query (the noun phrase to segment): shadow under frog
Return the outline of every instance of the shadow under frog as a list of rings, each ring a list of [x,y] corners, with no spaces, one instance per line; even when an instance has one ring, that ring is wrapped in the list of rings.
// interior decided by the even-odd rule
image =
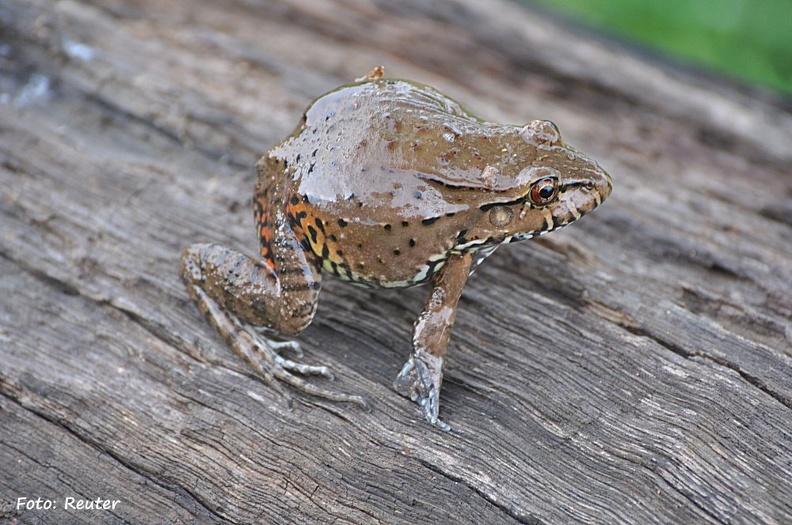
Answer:
[[[459,299],[469,274],[500,245],[552,232],[576,220],[602,203],[611,194],[612,179],[593,161],[564,143],[554,123],[539,119],[520,127],[483,122],[435,89],[409,81],[385,79],[381,68],[376,68],[363,79],[322,96],[310,105],[294,133],[260,159],[254,198],[255,222],[261,246],[258,260],[217,244],[193,244],[183,252],[181,269],[189,294],[213,326],[267,383],[288,397],[280,382],[316,396],[368,406],[364,397],[332,391],[305,380],[302,376],[312,374],[333,377],[327,367],[304,364],[279,355],[284,346],[300,351],[296,343],[276,340],[273,336],[295,336],[309,325],[315,313],[323,271],[360,286],[400,288],[428,284],[432,287],[423,311],[414,324],[411,355],[394,382],[395,390],[419,404],[427,421],[447,431],[449,427],[437,417],[444,362]]]

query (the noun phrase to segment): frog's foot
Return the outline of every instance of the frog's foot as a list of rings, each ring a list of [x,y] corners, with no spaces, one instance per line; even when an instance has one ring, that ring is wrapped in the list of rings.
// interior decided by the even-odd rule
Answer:
[[[439,408],[439,397],[442,380],[442,359],[422,351],[418,350],[408,360],[395,380],[393,386],[397,392],[417,403],[422,409],[425,419],[430,423],[445,431],[450,431],[450,426],[438,418]]]
[[[283,349],[287,349],[302,357],[302,351],[298,343],[294,341],[287,341],[271,340],[263,335],[262,331],[246,326],[244,330],[240,331],[234,348],[266,383],[285,397],[289,405],[292,406],[292,396],[282,387],[281,383],[285,383],[307,394],[338,402],[349,402],[358,404],[366,410],[370,411],[370,402],[362,396],[333,391],[313,384],[300,377],[307,375],[319,375],[333,381],[334,376],[328,367],[312,365],[285,358],[278,353]]]
[[[283,350],[287,350],[295,354],[297,358],[303,359],[304,353],[299,342],[295,340],[284,339],[279,339],[277,333],[266,327],[257,327],[247,326],[248,330],[252,330],[251,334],[255,340],[262,337],[266,340],[266,345],[280,354]],[[333,379],[332,374],[328,378]]]

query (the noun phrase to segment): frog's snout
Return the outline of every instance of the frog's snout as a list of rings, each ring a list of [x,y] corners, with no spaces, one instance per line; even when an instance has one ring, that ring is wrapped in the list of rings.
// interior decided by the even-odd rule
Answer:
[[[600,175],[597,179],[595,183],[595,189],[600,196],[600,201],[603,201],[610,196],[613,188],[613,182],[611,176],[603,169],[598,167]]]

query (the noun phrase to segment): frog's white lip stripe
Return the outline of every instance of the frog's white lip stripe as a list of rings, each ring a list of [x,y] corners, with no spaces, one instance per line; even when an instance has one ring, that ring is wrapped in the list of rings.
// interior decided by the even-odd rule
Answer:
[[[456,245],[451,249],[454,250],[463,251],[473,246],[483,244],[486,242],[486,239],[477,239],[461,244]]]

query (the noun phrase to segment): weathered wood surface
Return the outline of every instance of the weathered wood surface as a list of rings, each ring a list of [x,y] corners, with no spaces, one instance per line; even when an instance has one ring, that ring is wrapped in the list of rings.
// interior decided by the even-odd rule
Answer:
[[[497,0],[299,2],[118,0],[96,2],[3,0],[0,13],[0,521],[12,523],[669,523],[792,524],[792,117],[789,103],[664,65],[573,30],[517,5]],[[190,241],[216,241],[252,251],[255,246],[248,203],[256,158],[292,129],[309,100],[381,63],[390,74],[436,85],[487,119],[519,123],[537,117],[554,119],[568,140],[599,160],[614,175],[615,193],[603,207],[579,224],[536,242],[502,248],[473,276],[463,297],[452,343],[441,410],[454,432],[443,434],[422,421],[416,407],[393,392],[389,385],[408,354],[409,332],[426,290],[372,292],[327,280],[317,318],[302,339],[310,360],[333,364],[339,389],[367,393],[376,401],[372,413],[300,396],[292,412],[227,349],[189,302],[177,274],[179,252]],[[114,511],[63,510],[66,497],[119,500]],[[20,497],[56,500],[54,510],[15,510]]]

